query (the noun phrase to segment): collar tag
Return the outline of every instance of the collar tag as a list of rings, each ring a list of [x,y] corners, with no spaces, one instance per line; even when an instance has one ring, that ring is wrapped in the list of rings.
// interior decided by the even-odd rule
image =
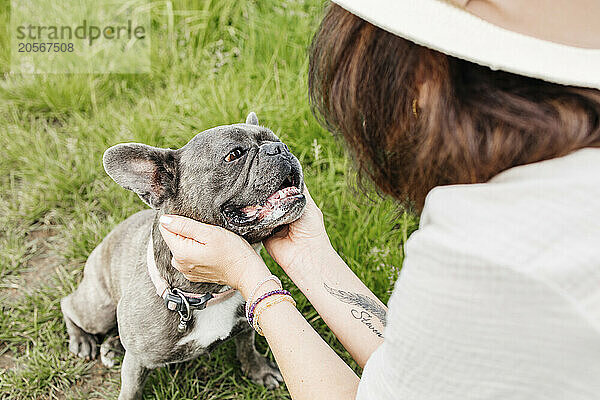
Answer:
[[[188,296],[177,289],[169,289],[166,293],[164,298],[164,302],[167,308],[172,311],[178,311],[186,312],[187,307],[182,297],[183,295],[188,304],[190,309],[195,310],[201,310],[205,309],[207,305],[209,300],[213,298],[213,296],[210,292],[198,297],[194,297]]]

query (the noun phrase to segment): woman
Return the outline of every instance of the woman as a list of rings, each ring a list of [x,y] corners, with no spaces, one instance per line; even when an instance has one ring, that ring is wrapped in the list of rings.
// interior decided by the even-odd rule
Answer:
[[[261,314],[254,326],[265,335],[294,399],[596,399],[600,390],[600,113],[600,3],[586,0],[533,2],[522,0],[504,1],[376,0],[345,0],[329,7],[312,45],[309,76],[311,100],[328,128],[343,135],[360,171],[383,192],[422,211],[419,229],[408,240],[404,265],[387,310],[344,263],[329,243],[320,211],[307,193],[306,213],[296,222],[264,243],[268,252],[302,291],[359,365],[365,367],[361,381],[317,334],[285,296],[266,304],[261,297],[280,288],[261,259],[244,240],[222,229],[174,216],[163,216],[161,231],[173,253],[174,265],[191,280],[219,282],[237,288]]]

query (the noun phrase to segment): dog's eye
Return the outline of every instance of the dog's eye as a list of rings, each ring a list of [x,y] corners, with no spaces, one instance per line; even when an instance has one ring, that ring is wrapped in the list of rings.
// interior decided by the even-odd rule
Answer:
[[[245,154],[245,150],[241,148],[237,148],[232,151],[225,157],[225,161],[227,162],[231,162],[241,157]]]

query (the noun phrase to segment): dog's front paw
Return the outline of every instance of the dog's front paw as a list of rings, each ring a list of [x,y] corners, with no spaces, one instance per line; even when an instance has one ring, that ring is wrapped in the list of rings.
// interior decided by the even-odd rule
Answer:
[[[265,357],[259,356],[256,360],[256,362],[245,371],[249,379],[256,384],[262,385],[270,389],[273,389],[277,387],[283,382],[283,378],[277,366]]]
[[[82,329],[77,332],[71,332],[69,339],[69,348],[70,352],[76,355],[81,358],[88,360],[95,359],[97,355],[97,341],[95,336],[83,331]]]
[[[120,356],[122,357],[124,354],[124,349],[120,341],[119,336],[113,336],[105,340],[100,347],[100,358],[103,365],[108,368],[112,368],[115,364],[116,359]]]

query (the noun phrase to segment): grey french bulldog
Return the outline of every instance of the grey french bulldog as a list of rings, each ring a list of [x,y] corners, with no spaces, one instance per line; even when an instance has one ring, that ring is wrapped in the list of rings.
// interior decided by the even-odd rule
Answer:
[[[140,398],[144,381],[150,369],[193,359],[212,350],[216,345],[234,336],[242,369],[252,381],[273,388],[283,381],[277,367],[257,352],[254,346],[254,332],[244,319],[244,300],[238,292],[218,284],[190,282],[171,265],[171,254],[158,229],[158,218],[164,214],[178,214],[203,222],[222,226],[242,236],[258,251],[262,241],[275,230],[299,218],[307,201],[303,194],[303,176],[299,161],[271,130],[259,125],[255,114],[250,112],[245,123],[216,127],[200,133],[179,150],[158,148],[136,143],[115,145],[106,151],[103,160],[105,170],[116,183],[136,193],[152,210],[139,211],[117,226],[91,253],[84,268],[84,277],[76,290],[60,302],[69,337],[69,350],[80,357],[94,359],[99,351],[103,365],[112,366],[120,345],[125,351],[122,363],[120,400]],[[99,339],[114,331],[118,326],[118,336],[110,337],[99,347]]]

